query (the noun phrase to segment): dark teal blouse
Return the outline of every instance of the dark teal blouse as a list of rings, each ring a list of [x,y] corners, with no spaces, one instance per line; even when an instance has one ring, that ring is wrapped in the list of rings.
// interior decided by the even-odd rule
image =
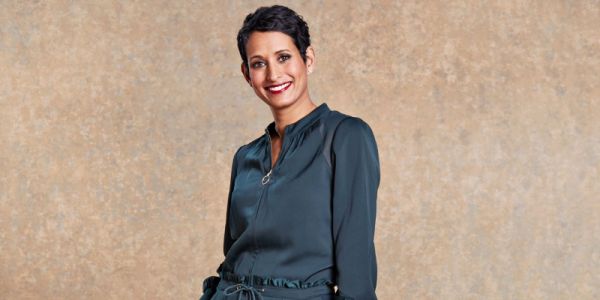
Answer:
[[[367,300],[376,298],[377,267],[374,240],[377,192],[380,180],[380,169],[377,145],[371,129],[362,119],[330,110],[327,103],[323,103],[296,122],[286,126],[281,150],[274,168],[271,168],[271,133],[275,134],[275,123],[271,122],[265,129],[265,134],[238,149],[233,157],[223,248],[225,259],[216,271],[224,278],[260,278],[262,284],[293,288],[302,288],[325,284],[338,286],[338,296],[343,299]],[[341,117],[335,128],[330,128],[329,118]],[[332,132],[330,142],[326,144],[327,132]]]

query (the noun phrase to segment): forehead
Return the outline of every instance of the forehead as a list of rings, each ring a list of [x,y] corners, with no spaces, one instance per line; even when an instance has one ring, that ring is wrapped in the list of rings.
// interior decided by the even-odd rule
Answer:
[[[251,33],[251,34],[246,45],[246,49],[247,55],[250,59],[252,56],[259,55],[263,57],[274,54],[278,51],[284,49],[288,49],[292,51],[297,51],[296,47],[291,37],[286,34],[276,31],[267,31],[265,32],[255,31]]]

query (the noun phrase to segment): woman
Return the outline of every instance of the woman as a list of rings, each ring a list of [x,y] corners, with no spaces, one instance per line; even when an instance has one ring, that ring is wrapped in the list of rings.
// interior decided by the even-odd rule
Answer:
[[[378,151],[374,136],[368,124],[361,119],[329,109],[326,103],[315,105],[308,94],[307,77],[314,69],[315,55],[310,42],[308,27],[301,17],[287,7],[275,5],[270,7],[262,7],[246,17],[237,39],[242,62],[241,69],[245,79],[256,94],[271,109],[274,119],[265,129],[265,134],[238,148],[233,158],[224,237],[224,260],[217,269],[218,276],[211,276],[204,281],[202,299],[345,299],[366,300],[375,299],[377,271],[374,237],[377,191],[380,179]]]

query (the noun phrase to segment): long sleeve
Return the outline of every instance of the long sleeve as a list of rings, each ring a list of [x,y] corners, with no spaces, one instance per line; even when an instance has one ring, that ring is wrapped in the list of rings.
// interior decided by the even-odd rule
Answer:
[[[226,255],[234,241],[231,237],[229,226],[229,215],[231,203],[232,193],[234,189],[234,184],[237,173],[237,157],[238,153],[243,146],[241,146],[234,154],[232,162],[227,204],[226,214],[225,219],[224,240],[223,245],[223,252],[226,257]],[[212,298],[216,291],[220,278],[219,276],[210,276],[205,278],[203,282],[203,293],[200,298],[200,300],[208,300]],[[220,273],[223,267],[224,263],[223,261],[218,267],[216,271],[218,273]]]
[[[230,211],[231,204],[232,194],[234,187],[235,178],[237,174],[237,156],[240,151],[241,146],[234,154],[232,163],[230,181],[228,194],[227,201],[227,206],[225,220],[224,239],[223,248],[223,252],[225,256],[229,250],[234,241],[231,236],[230,229],[229,219]]]
[[[355,300],[367,300],[376,299],[377,265],[374,241],[377,191],[380,179],[380,171],[378,151],[374,135],[368,124],[358,117],[350,117],[345,119],[338,125],[332,142],[334,179],[332,207],[333,211],[333,234],[335,251],[336,275],[338,290],[336,294],[336,299]]]

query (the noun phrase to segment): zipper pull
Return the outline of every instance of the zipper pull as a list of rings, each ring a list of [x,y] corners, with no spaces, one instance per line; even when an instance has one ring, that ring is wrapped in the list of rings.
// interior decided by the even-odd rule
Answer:
[[[271,174],[272,170],[272,168],[262,179],[262,184],[265,185],[270,179]]]

